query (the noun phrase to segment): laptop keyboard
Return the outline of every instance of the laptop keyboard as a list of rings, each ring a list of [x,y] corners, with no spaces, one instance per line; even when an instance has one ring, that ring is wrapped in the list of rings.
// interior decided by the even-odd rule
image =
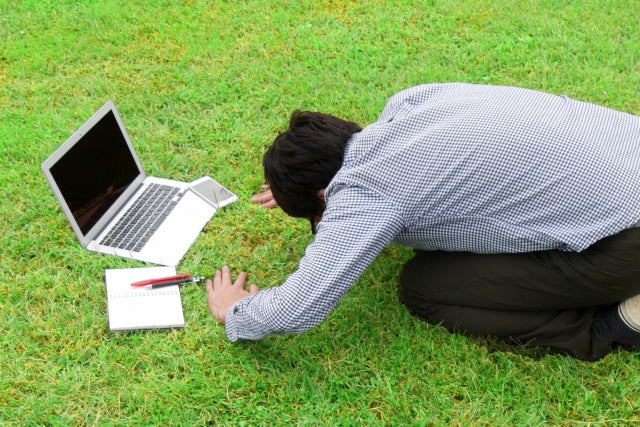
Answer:
[[[179,188],[155,183],[147,187],[139,198],[125,213],[101,241],[100,244],[121,249],[139,252],[177,204],[184,194]]]

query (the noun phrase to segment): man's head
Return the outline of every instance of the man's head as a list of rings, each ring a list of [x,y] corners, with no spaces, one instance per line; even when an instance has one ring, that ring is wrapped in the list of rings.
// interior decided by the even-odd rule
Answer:
[[[343,120],[323,113],[303,111],[294,111],[291,116],[288,129],[277,136],[273,143],[264,156],[263,163],[265,178],[278,205],[288,214],[295,217],[307,218],[311,220],[322,215],[324,208],[324,200],[317,194],[326,187],[342,165],[346,145],[353,134],[360,131],[361,127],[355,123]]]

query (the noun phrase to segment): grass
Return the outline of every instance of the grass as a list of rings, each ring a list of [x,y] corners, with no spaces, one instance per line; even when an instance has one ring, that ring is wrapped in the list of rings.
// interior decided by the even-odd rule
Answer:
[[[292,271],[310,238],[308,224],[253,205],[247,200],[262,184],[261,156],[294,108],[318,109],[366,124],[376,119],[389,94],[420,82],[453,80],[525,86],[568,95],[632,112],[640,113],[640,12],[634,0],[544,1],[486,0],[377,1],[159,1],[155,2],[0,0],[0,220],[3,253],[0,259],[0,425],[620,425],[640,422],[640,360],[637,354],[618,350],[594,364],[539,349],[525,349],[452,334],[413,318],[397,300],[395,289],[401,264],[411,255],[407,249],[391,245],[369,268],[325,322],[305,334],[274,337],[258,342],[227,343],[223,329],[209,316],[202,287],[184,287],[185,330],[111,335],[107,328],[103,270],[144,264],[87,252],[78,245],[39,170],[39,163],[109,97],[115,100],[149,174],[188,180],[209,174],[230,187],[242,200],[216,214],[181,264],[180,270],[210,274],[224,262],[263,287],[276,285]]]

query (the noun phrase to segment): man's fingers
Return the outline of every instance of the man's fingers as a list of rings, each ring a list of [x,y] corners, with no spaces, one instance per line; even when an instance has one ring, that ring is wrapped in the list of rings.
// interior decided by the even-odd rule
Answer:
[[[247,277],[247,273],[243,271],[239,273],[235,281],[232,281],[231,273],[229,268],[227,266],[223,266],[222,269],[216,271],[214,275],[213,279],[207,279],[205,283],[207,293],[211,292],[217,289],[222,286],[229,286],[238,287],[244,289]],[[258,287],[255,285],[251,285],[251,287]]]
[[[222,274],[220,270],[216,270],[212,283],[212,290],[216,287],[220,286],[222,283]]]
[[[246,280],[247,273],[245,272],[240,272],[235,282],[234,281],[234,286],[236,286],[240,287],[244,289],[244,285]]]
[[[216,270],[213,281],[211,285],[211,290],[220,286],[238,286],[243,288],[246,281],[247,273],[245,272],[240,272],[234,283],[232,279],[230,270],[227,266],[223,266],[221,270]],[[207,290],[209,290],[209,282],[212,279],[207,279]]]
[[[229,270],[228,266],[223,266],[221,272],[221,284],[224,285],[231,285],[232,282],[230,268]]]
[[[272,194],[268,191],[264,192],[255,194],[249,199],[254,202],[261,202],[272,199]]]
[[[262,207],[265,208],[269,209],[278,206],[276,201],[274,200],[276,199],[273,199],[267,202],[262,204]]]
[[[278,206],[277,202],[273,196],[272,192],[267,184],[262,186],[264,191],[260,193],[253,195],[250,200],[256,203],[260,203],[263,208],[273,208]]]

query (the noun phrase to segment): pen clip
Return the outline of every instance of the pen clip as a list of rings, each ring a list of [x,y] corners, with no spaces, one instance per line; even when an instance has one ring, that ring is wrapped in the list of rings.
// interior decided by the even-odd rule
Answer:
[[[206,278],[203,276],[194,276],[196,277],[191,277],[179,280],[175,280],[163,282],[157,282],[150,285],[150,289],[155,289],[163,287],[176,285],[181,286],[188,283],[196,283],[201,281]]]
[[[167,277],[149,279],[143,280],[132,283],[131,284],[132,287],[138,287],[150,285],[157,283],[176,281],[178,280],[187,279],[191,277],[190,273],[181,274]]]

